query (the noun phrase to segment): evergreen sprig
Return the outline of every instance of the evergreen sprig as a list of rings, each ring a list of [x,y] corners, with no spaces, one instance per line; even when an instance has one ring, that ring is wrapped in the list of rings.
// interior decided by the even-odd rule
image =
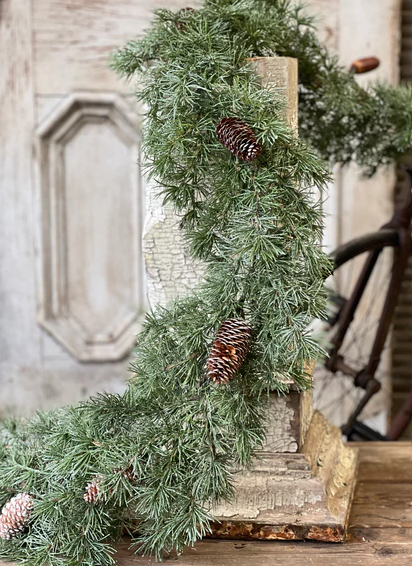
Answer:
[[[138,96],[147,109],[143,140],[148,174],[180,215],[191,253],[205,263],[205,280],[191,295],[148,314],[137,344],[131,384],[124,395],[102,394],[77,406],[39,415],[25,422],[5,422],[0,441],[0,505],[22,490],[31,494],[36,502],[27,533],[0,543],[0,556],[37,565],[106,565],[114,563],[114,543],[125,528],[138,531],[135,541],[138,551],[159,556],[176,548],[178,552],[208,532],[215,502],[233,497],[233,468],[252,466],[254,453],[264,440],[264,414],[269,391],[286,392],[285,377],[304,389],[309,385],[305,369],[307,362],[317,357],[320,349],[307,330],[310,321],[324,312],[326,299],[322,284],[331,267],[319,244],[322,232],[322,216],[319,204],[313,200],[312,187],[324,188],[329,176],[322,158],[347,162],[355,158],[369,173],[411,147],[411,91],[378,86],[363,91],[316,40],[311,19],[286,0],[209,0],[200,11],[157,11],[151,28],[143,38],[132,41],[115,55],[112,66],[125,76],[139,75]],[[253,343],[241,370],[226,386],[214,387],[206,377],[205,366],[209,349],[223,320],[236,317],[246,319],[253,329]],[[299,61],[301,141],[282,120],[283,101],[277,93],[263,89],[246,60],[251,56],[296,56]],[[264,150],[256,161],[245,163],[232,156],[216,139],[215,128],[220,119],[233,116],[242,119],[257,135]],[[85,486],[99,477],[99,496],[93,505],[83,500]]]

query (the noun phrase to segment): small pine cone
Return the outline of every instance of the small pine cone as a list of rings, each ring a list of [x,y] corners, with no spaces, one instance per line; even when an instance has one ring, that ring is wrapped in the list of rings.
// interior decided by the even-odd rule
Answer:
[[[233,378],[243,362],[249,350],[251,342],[251,327],[243,319],[228,319],[222,323],[211,348],[207,362],[207,373],[211,381],[217,384],[226,384],[229,380]]]
[[[188,7],[180,9],[177,13],[179,16],[179,14],[184,15],[190,13],[194,14],[198,11],[191,7]]]
[[[5,504],[0,515],[0,538],[8,541],[24,530],[29,521],[34,504],[34,498],[30,495],[26,493],[20,493],[9,500],[9,502]]]
[[[219,140],[225,148],[229,150],[235,156],[245,161],[251,161],[258,158],[262,150],[262,146],[258,141],[255,133],[249,126],[240,119],[233,117],[228,118],[226,117],[220,120],[216,128],[216,134]]]
[[[197,12],[198,11],[191,7],[181,8],[177,13],[177,16],[184,16],[184,15],[192,13],[193,14]],[[178,21],[174,23],[176,27],[179,31],[183,31],[185,27],[185,23],[181,21]]]
[[[127,469],[117,468],[114,471],[117,473],[121,472],[124,478],[128,480],[130,483],[134,483],[137,479],[133,472],[133,467],[131,464]]]
[[[102,476],[97,476],[97,477],[87,484],[84,495],[84,499],[87,503],[92,504],[96,502],[101,489],[100,486],[102,480]]]

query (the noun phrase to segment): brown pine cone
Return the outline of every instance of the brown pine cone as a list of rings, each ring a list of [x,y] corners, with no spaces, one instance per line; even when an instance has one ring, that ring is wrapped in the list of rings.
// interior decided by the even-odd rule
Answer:
[[[235,156],[245,161],[251,161],[258,158],[262,150],[262,145],[258,142],[257,137],[253,130],[245,123],[241,119],[233,117],[225,117],[220,120],[216,128],[216,134],[220,142]]]
[[[30,520],[30,516],[34,505],[34,498],[30,495],[26,493],[19,493],[7,502],[2,510],[0,517],[0,538],[8,541],[24,530]]]
[[[211,348],[207,362],[207,373],[210,380],[217,384],[225,384],[232,379],[242,364],[250,348],[252,331],[247,322],[241,319],[228,319],[222,323]]]
[[[103,478],[102,476],[96,476],[92,481],[87,484],[83,498],[87,503],[92,504],[96,502],[101,489],[100,485]]]
[[[117,473],[121,472],[124,478],[126,478],[130,483],[134,483],[137,479],[133,472],[133,467],[131,464],[127,469],[117,468],[114,471]]]

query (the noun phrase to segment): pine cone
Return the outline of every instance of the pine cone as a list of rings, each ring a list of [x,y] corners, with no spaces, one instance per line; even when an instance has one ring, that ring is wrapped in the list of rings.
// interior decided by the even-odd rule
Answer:
[[[184,15],[192,13],[193,14],[197,12],[198,11],[191,7],[187,7],[179,10],[176,14],[177,16]],[[174,23],[176,27],[179,31],[183,31],[185,27],[186,23],[182,21],[178,21]]]
[[[249,350],[251,342],[251,327],[243,319],[228,319],[222,323],[211,348],[207,362],[207,373],[211,381],[217,384],[225,384],[235,375],[243,362]]]
[[[92,504],[96,502],[101,489],[100,486],[102,480],[102,476],[97,476],[97,477],[87,484],[86,489],[84,495],[84,499],[87,503]]]
[[[232,154],[241,159],[247,161],[255,160],[260,154],[262,150],[262,146],[258,141],[256,135],[251,128],[240,119],[233,117],[228,118],[226,117],[220,120],[216,128],[216,134],[219,140],[225,148],[229,150]]]
[[[127,469],[117,468],[113,471],[117,473],[121,472],[124,478],[128,480],[130,483],[134,483],[137,479],[133,472],[133,467],[131,464]]]
[[[0,517],[0,538],[8,541],[24,530],[28,523],[30,518],[30,515],[34,505],[34,498],[30,495],[26,493],[19,493],[7,502],[2,510]]]
[[[183,15],[190,13],[194,14],[198,11],[191,7],[181,8],[177,13],[178,15],[182,14]]]

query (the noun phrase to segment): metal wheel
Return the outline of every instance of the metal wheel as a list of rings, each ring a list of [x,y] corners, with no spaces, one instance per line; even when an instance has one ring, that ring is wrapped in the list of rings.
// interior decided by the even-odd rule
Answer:
[[[382,350],[379,364],[374,375],[376,388],[381,390],[370,398],[356,419],[355,427],[350,418],[365,395],[365,383],[362,383],[362,373],[368,363],[380,320],[383,306],[387,296],[391,291],[390,285],[391,275],[398,246],[398,236],[396,230],[382,230],[343,245],[332,254],[335,265],[334,274],[325,282],[329,295],[328,319],[324,322],[322,330],[316,336],[330,356],[317,364],[314,376],[314,404],[327,418],[330,422],[340,427],[353,440],[376,440],[386,433],[389,410],[388,403],[390,399],[390,360],[389,349],[391,338],[390,329],[387,335]],[[343,314],[368,259],[371,255],[375,257],[368,280],[342,342],[338,347],[333,345],[342,327]],[[335,363],[330,363],[333,356]],[[348,429],[348,419],[351,424]]]

